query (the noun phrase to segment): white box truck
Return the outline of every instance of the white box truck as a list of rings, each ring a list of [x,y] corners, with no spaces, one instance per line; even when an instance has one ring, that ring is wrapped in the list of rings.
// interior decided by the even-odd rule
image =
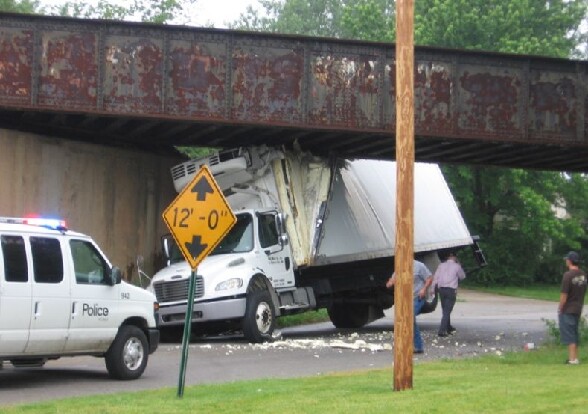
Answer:
[[[43,366],[47,360],[68,356],[90,355],[104,358],[110,376],[117,379],[134,379],[140,377],[146,368],[149,355],[157,349],[159,342],[159,332],[156,325],[158,306],[154,294],[120,280],[121,272],[117,267],[113,267],[97,245],[89,236],[68,230],[64,221],[44,218],[12,218],[0,217],[0,364],[8,360],[16,367]]]
[[[393,270],[395,231],[395,163],[390,161],[325,159],[298,151],[281,151],[264,147],[251,147],[222,151],[203,159],[188,161],[171,168],[176,191],[181,191],[204,164],[208,165],[237,217],[237,223],[215,249],[197,268],[195,298],[193,312],[193,332],[203,328],[240,328],[249,341],[258,342],[270,339],[278,316],[326,308],[333,324],[341,328],[356,328],[383,316],[383,310],[394,305],[393,291],[384,287]],[[433,271],[439,262],[438,251],[476,245],[468,230],[438,166],[430,164],[417,164],[415,170],[415,254]],[[160,304],[159,327],[163,333],[177,336],[185,320],[190,268],[169,236],[163,241],[169,265],[154,275],[148,288],[155,293]]]

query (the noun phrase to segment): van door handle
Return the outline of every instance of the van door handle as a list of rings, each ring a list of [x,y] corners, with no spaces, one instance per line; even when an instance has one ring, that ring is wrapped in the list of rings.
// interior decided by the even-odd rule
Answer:
[[[41,306],[40,302],[35,302],[34,315],[35,319],[36,319],[41,316]]]
[[[72,320],[73,318],[74,320],[77,315],[77,302],[72,302],[71,316]]]

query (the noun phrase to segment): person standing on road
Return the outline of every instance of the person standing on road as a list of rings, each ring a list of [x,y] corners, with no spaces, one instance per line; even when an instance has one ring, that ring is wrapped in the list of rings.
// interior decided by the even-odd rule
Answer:
[[[565,363],[575,365],[579,364],[578,355],[579,329],[579,323],[581,316],[587,284],[587,278],[586,273],[579,268],[580,258],[578,252],[570,251],[564,258],[568,271],[564,273],[562,280],[560,298],[558,309],[559,324],[561,343],[568,346],[568,359]]]
[[[424,353],[424,346],[421,334],[417,324],[416,323],[416,317],[420,312],[425,303],[427,291],[433,280],[432,274],[425,264],[419,261],[415,260],[413,262],[413,299],[414,311],[413,334],[414,354],[420,354]],[[391,288],[395,285],[396,279],[395,272],[390,279],[386,282],[386,287]]]
[[[463,280],[466,276],[464,271],[459,263],[455,252],[451,251],[448,255],[446,261],[440,264],[436,270],[433,279],[433,286],[438,286],[442,310],[442,317],[438,332],[438,337],[446,337],[451,334],[454,334],[456,330],[451,324],[450,316],[456,302],[457,290],[459,281]]]

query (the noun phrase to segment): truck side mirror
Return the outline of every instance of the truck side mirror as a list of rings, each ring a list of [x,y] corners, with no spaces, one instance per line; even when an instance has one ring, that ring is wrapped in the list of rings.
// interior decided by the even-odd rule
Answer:
[[[278,242],[282,249],[288,244],[288,236],[285,229],[285,217],[283,213],[277,213],[275,216],[275,223],[277,231],[278,237]]]
[[[113,286],[117,284],[120,284],[122,280],[122,273],[120,269],[118,267],[114,266],[110,271],[108,275],[108,281],[110,286]]]
[[[279,234],[281,235],[285,233],[285,217],[283,213],[277,213],[275,216],[275,222],[278,233]]]
[[[487,261],[483,252],[478,243],[479,239],[480,239],[479,236],[473,236],[472,238],[474,242],[472,246],[472,248],[474,256],[479,268],[485,267],[487,265]]]
[[[170,255],[171,255],[170,251],[171,247],[170,242],[170,238],[173,237],[169,234],[162,236],[162,246],[164,255],[166,259],[166,262],[168,266],[171,264],[171,260]]]
[[[288,235],[284,233],[279,236],[279,243],[282,248],[283,248],[287,245],[289,241],[288,236]]]

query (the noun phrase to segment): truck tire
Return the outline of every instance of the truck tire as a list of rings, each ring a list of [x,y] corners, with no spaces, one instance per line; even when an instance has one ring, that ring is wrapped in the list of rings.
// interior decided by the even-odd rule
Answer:
[[[366,304],[334,303],[327,309],[330,320],[336,328],[360,328],[369,322],[370,310],[370,306]]]
[[[259,343],[270,340],[275,327],[275,314],[273,305],[270,294],[267,290],[260,290],[251,292],[247,300],[245,315],[242,324],[243,333],[246,339],[253,343]]]
[[[149,347],[147,339],[143,331],[139,328],[133,325],[123,325],[120,328],[113,342],[105,355],[105,359],[106,367],[110,376],[115,379],[126,380],[139,378],[143,373],[147,365],[149,351]]]

